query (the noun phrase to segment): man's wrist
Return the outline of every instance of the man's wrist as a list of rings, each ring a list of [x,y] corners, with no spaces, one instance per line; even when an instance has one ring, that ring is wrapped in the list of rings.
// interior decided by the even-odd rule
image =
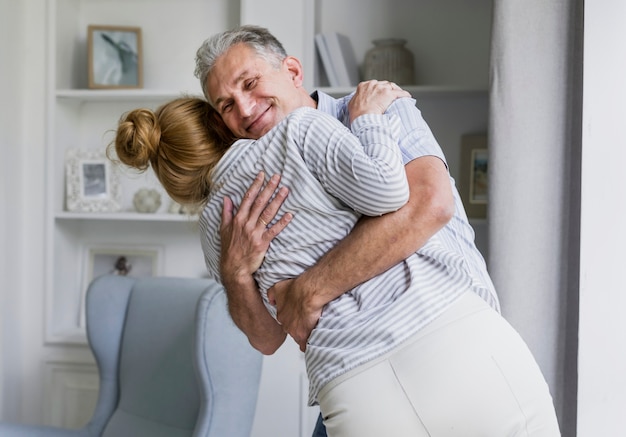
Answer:
[[[332,300],[325,297],[327,294],[319,275],[306,271],[301,275],[294,279],[291,289],[296,291],[300,295],[301,303],[307,310],[312,312],[321,310],[324,306],[324,305]]]
[[[232,271],[226,268],[221,268],[221,277],[222,283],[228,292],[234,290],[246,289],[252,286],[256,290],[256,283],[251,273],[245,271],[241,269],[232,270]]]

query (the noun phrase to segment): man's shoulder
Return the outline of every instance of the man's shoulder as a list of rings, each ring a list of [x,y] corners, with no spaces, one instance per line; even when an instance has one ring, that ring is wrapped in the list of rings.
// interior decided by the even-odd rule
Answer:
[[[317,109],[321,111],[329,114],[341,121],[344,125],[349,126],[348,103],[355,93],[353,92],[342,97],[333,97],[321,91],[316,91],[318,104]]]

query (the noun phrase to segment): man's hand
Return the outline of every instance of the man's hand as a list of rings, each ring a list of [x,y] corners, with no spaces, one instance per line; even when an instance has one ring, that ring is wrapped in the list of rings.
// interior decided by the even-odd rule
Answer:
[[[243,198],[238,210],[233,216],[234,206],[230,198],[225,197],[220,228],[221,246],[220,268],[222,278],[226,283],[230,279],[242,276],[250,276],[259,268],[273,238],[281,232],[292,219],[292,215],[287,213],[271,226],[269,225],[274,218],[288,194],[288,188],[282,187],[276,191],[280,180],[280,175],[273,175],[263,188],[264,173],[260,172],[257,176]],[[276,193],[275,198],[271,196]]]
[[[383,114],[395,99],[403,97],[411,97],[410,93],[404,90],[394,83],[386,81],[370,80],[358,84],[356,92],[348,104],[348,110],[351,122],[355,120],[358,116],[365,114]]]
[[[303,293],[301,288],[296,287],[296,280],[291,279],[282,281],[274,285],[268,292],[269,301],[277,306],[277,319],[281,323],[283,330],[293,338],[298,344],[303,353],[306,349],[306,343],[312,331],[315,327],[321,315],[323,306],[316,305],[310,298],[314,295]]]
[[[261,264],[272,239],[287,226],[292,218],[292,214],[286,214],[270,227],[269,223],[274,219],[289,191],[284,187],[277,191],[280,176],[273,176],[263,189],[264,174],[260,173],[246,193],[236,214],[231,199],[225,198],[220,233],[222,239],[220,264],[221,276],[228,298],[228,308],[234,322],[246,335],[252,346],[266,355],[273,354],[282,344],[286,335],[282,328],[271,316],[265,307],[255,281],[252,275]]]

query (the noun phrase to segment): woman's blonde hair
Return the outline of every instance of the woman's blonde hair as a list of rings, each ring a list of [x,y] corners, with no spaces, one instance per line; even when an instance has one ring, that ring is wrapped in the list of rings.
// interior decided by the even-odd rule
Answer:
[[[210,174],[217,163],[235,139],[218,114],[205,100],[194,97],[181,97],[164,104],[155,111],[143,108],[130,111],[121,117],[114,142],[109,145],[108,153],[111,158],[112,146],[120,162],[144,172],[150,166],[171,198],[183,205],[200,206],[206,201],[210,188]]]

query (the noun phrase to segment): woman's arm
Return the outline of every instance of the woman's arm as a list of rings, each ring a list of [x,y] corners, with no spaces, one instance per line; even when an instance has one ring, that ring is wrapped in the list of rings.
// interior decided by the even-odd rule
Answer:
[[[299,152],[297,159],[301,158],[309,171],[328,194],[339,199],[356,211],[364,215],[377,216],[397,210],[408,201],[409,190],[398,142],[399,122],[398,118],[380,114],[365,114],[358,117],[351,125],[352,132],[332,116],[312,108],[301,108],[288,116],[284,122],[289,134],[289,145],[286,153],[294,155]]]

